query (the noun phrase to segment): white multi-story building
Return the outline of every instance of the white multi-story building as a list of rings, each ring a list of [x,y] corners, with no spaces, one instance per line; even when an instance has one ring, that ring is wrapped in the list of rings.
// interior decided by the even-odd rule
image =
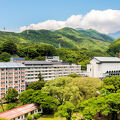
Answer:
[[[108,76],[116,75],[120,75],[120,58],[116,57],[93,57],[90,62],[91,63],[87,65],[87,75],[90,77],[102,78]]]
[[[10,88],[15,88],[18,92],[19,93],[23,92],[25,89],[25,67],[24,65],[20,63],[10,62],[0,62],[0,99],[3,98],[6,93],[9,87]]]
[[[66,76],[72,73],[75,73],[79,75],[81,72],[81,67],[80,65],[72,64],[71,65],[65,62],[62,62],[61,59],[60,61],[58,56],[49,57],[51,56],[45,58],[47,59],[44,61],[25,61],[26,71],[26,78],[25,76],[26,82],[30,83],[28,82],[38,81],[38,74],[41,73],[44,78],[45,82],[46,81],[53,79],[57,77],[64,76]]]

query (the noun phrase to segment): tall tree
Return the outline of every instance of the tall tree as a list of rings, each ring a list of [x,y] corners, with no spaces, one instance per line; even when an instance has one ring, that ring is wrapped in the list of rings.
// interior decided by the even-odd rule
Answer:
[[[36,82],[32,82],[28,85],[27,89],[28,89],[41,90],[42,88],[43,86],[44,88],[45,81],[34,81]]]
[[[10,60],[11,55],[10,54],[6,52],[2,52],[0,55],[0,61],[3,62],[9,62]]]
[[[17,46],[14,41],[10,40],[6,41],[5,41],[2,46],[2,51],[4,52],[11,53],[9,54],[13,55],[17,53]]]
[[[6,94],[5,95],[5,100],[10,103],[11,102],[15,102],[17,99],[18,95],[18,91],[14,88],[9,88]]]
[[[66,117],[67,120],[71,120],[72,114],[75,108],[73,104],[69,102],[66,102],[66,103],[58,107],[58,112],[54,115],[57,116]]]
[[[44,78],[42,76],[41,71],[38,75],[39,82],[40,81],[44,81]]]

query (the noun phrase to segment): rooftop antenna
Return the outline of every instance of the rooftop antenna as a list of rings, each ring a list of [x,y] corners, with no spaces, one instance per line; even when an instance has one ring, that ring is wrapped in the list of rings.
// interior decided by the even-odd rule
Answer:
[[[6,28],[4,26],[3,28],[4,32]]]

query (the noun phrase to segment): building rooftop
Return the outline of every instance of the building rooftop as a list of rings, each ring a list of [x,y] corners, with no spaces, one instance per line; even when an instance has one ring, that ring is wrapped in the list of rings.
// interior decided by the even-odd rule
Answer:
[[[101,62],[120,62],[120,58],[116,57],[92,57],[95,59]]]
[[[64,62],[59,62],[61,61],[56,62],[46,61],[25,61],[25,65],[34,64],[38,65],[36,64],[41,65],[39,64],[44,65],[68,65],[70,63]]]
[[[25,60],[25,58],[19,58],[11,57],[10,60]]]
[[[10,119],[12,119],[20,116],[30,112],[34,110],[38,109],[40,108],[36,105],[38,104],[33,103],[32,104],[28,104],[20,106],[20,107],[9,110],[4,112],[0,113],[0,118],[5,118],[9,120]]]
[[[14,62],[0,62],[0,68],[15,68],[13,67],[17,68],[21,67],[25,67],[23,64]]]
[[[43,64],[48,65],[52,65],[52,63],[51,62],[43,61],[25,61],[25,65],[30,64]]]

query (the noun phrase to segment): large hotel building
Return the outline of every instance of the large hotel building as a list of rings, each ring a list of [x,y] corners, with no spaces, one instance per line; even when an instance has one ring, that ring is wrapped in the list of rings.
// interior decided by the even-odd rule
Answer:
[[[25,59],[23,58],[11,58],[11,61],[9,62],[0,62],[0,98],[3,98],[6,93],[9,87],[10,88],[14,88],[20,93],[24,91],[25,89],[25,84],[28,83],[36,81],[38,81],[38,74],[41,73],[44,78],[45,82],[46,81],[53,79],[57,77],[64,76],[66,76],[72,73],[76,73],[76,74],[80,75],[81,71],[81,67],[80,65],[72,64],[71,65],[68,63],[60,61],[58,56],[48,56],[45,61],[25,61]]]
[[[24,61],[24,59],[22,58],[11,58],[11,62],[18,62],[22,63],[26,66],[25,73],[25,79],[27,83],[34,82],[34,81],[38,81],[38,74],[41,73],[44,78],[45,82],[46,81],[53,79],[57,77],[64,76],[66,76],[72,73],[80,74],[81,72],[81,67],[80,65],[72,64],[70,65],[69,63],[61,61],[58,56],[47,56],[45,61]]]

